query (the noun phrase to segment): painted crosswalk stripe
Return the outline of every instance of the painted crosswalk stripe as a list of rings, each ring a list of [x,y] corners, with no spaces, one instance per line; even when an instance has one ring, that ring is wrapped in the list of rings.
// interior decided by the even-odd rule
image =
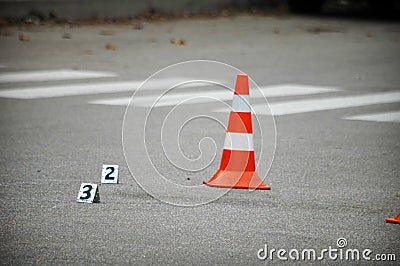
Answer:
[[[210,90],[198,92],[186,92],[174,93],[163,95],[157,102],[159,95],[141,96],[134,97],[133,104],[136,106],[151,107],[157,100],[155,107],[170,106],[174,106],[178,104],[182,104],[205,103],[219,100],[224,101],[232,99],[233,91],[220,89],[218,90]],[[254,89],[252,92],[251,98],[274,97],[287,96],[306,95],[324,93],[339,91],[339,88],[329,87],[323,87],[300,85],[285,84],[285,85],[268,86],[260,87],[260,91]],[[118,98],[96,100],[89,102],[93,104],[110,105],[125,106],[129,104],[131,97],[122,97]]]
[[[355,107],[378,104],[391,103],[400,102],[400,90],[395,92],[391,92],[379,93],[356,96],[335,97],[318,99],[304,100],[270,103],[270,107],[274,116],[288,115],[302,113],[318,111],[339,109]],[[269,110],[265,108],[265,105],[254,104],[252,107],[255,113],[259,115],[270,115]],[[223,111],[225,110],[219,109],[218,111]]]
[[[94,83],[85,84],[67,85],[60,85],[48,87],[40,87],[20,88],[16,89],[0,90],[0,97],[6,98],[25,99],[31,99],[48,98],[68,96],[81,95],[93,94],[102,93],[108,93],[133,90],[140,85],[140,82],[122,82],[102,83],[98,84]]]
[[[47,86],[43,86],[24,88],[19,88],[0,90],[0,97],[6,98],[23,99],[32,99],[49,98],[69,96],[86,95],[95,94],[110,93],[132,91],[132,92],[142,84],[142,81],[128,81],[126,82],[113,82],[91,83],[81,84],[65,85]],[[146,88],[150,90],[163,88],[167,84],[179,84],[183,80],[179,78],[173,78],[169,79],[161,79],[152,81]],[[193,86],[203,86],[207,84],[193,84]]]
[[[114,77],[118,76],[114,73],[110,72],[75,70],[61,69],[61,70],[32,71],[12,72],[6,72],[0,73],[0,83],[6,83],[29,82],[54,81],[61,80],[84,79],[95,78]]]
[[[374,113],[370,114],[360,115],[346,117],[343,119],[350,120],[371,121],[374,122],[393,122],[400,123],[400,111],[392,111],[394,112]]]

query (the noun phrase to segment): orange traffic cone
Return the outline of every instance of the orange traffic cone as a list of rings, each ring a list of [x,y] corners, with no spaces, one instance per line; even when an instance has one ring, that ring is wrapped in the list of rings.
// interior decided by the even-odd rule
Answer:
[[[252,189],[269,190],[270,186],[265,185],[256,172],[255,165],[255,159],[253,145],[251,109],[249,103],[249,93],[248,76],[245,74],[238,74],[236,83],[231,112],[229,118],[228,126],[225,138],[225,142],[221,161],[220,168],[211,179],[202,183],[209,186],[227,188]]]
[[[400,224],[400,213],[394,218],[387,218],[384,220],[388,223],[391,223]]]

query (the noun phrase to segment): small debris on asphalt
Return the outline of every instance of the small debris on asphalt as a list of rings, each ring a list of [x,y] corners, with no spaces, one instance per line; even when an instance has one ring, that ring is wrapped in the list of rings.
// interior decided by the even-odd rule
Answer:
[[[42,19],[43,21],[43,19],[37,16],[33,15],[30,15],[26,16],[23,20],[23,21],[26,25],[27,24],[39,25],[41,21]]]
[[[62,39],[71,39],[71,35],[69,33],[65,33],[62,35]]]
[[[223,9],[220,14],[222,17],[227,17],[231,15],[232,14],[231,10],[227,9]]]
[[[319,26],[315,27],[307,28],[307,32],[315,34],[326,33],[337,33],[344,32],[343,30],[327,27],[317,27]]]
[[[116,45],[110,42],[106,44],[105,47],[107,50],[111,50],[115,51],[116,49]]]
[[[179,45],[186,45],[186,40],[182,39],[176,39],[172,38],[174,39],[170,39],[170,43],[172,44]]]
[[[115,34],[116,33],[112,30],[101,30],[99,34],[103,36],[114,36]]]
[[[26,34],[22,33],[19,35],[19,40],[23,42],[29,42],[30,41],[30,37]]]
[[[357,80],[365,80],[365,79],[364,75],[360,74],[356,74],[355,77]]]
[[[274,32],[275,34],[279,34],[280,33],[280,29],[278,28],[274,28]]]
[[[85,49],[87,50],[84,50],[84,54],[89,55],[93,55],[93,50],[89,49]]]
[[[143,29],[143,23],[140,21],[134,21],[132,24],[132,28],[136,30],[140,30]]]
[[[13,36],[13,32],[11,30],[7,29],[1,29],[0,27],[0,35],[3,36]]]
[[[373,37],[373,34],[370,32],[369,31],[366,35],[366,37],[371,38]]]

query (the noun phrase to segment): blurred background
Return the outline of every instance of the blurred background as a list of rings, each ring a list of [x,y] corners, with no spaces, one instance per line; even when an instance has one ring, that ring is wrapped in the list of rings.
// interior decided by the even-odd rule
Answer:
[[[113,20],[114,19],[127,19],[135,17],[164,16],[162,17],[179,16],[188,16],[199,14],[216,16],[222,10],[226,16],[228,10],[255,12],[265,9],[273,11],[313,14],[347,15],[368,16],[386,16],[395,17],[399,15],[400,0],[221,0],[217,1],[211,0],[200,1],[190,0],[177,0],[173,1],[151,0],[147,1],[135,0],[118,0],[114,1],[102,0],[0,0],[0,17],[9,20],[21,20],[35,22],[48,19],[53,20],[80,19],[87,19],[92,18]]]

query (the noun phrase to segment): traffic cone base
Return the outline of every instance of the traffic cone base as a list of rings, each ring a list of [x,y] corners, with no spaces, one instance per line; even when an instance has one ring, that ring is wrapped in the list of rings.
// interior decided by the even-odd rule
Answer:
[[[389,223],[400,224],[400,214],[399,214],[394,218],[387,218],[385,219],[387,223]]]
[[[255,171],[248,171],[244,172],[238,171],[218,170],[216,174],[208,181],[204,181],[203,183],[209,186],[216,187],[225,188],[246,189],[269,190],[271,189],[270,186],[265,185],[258,175]]]

